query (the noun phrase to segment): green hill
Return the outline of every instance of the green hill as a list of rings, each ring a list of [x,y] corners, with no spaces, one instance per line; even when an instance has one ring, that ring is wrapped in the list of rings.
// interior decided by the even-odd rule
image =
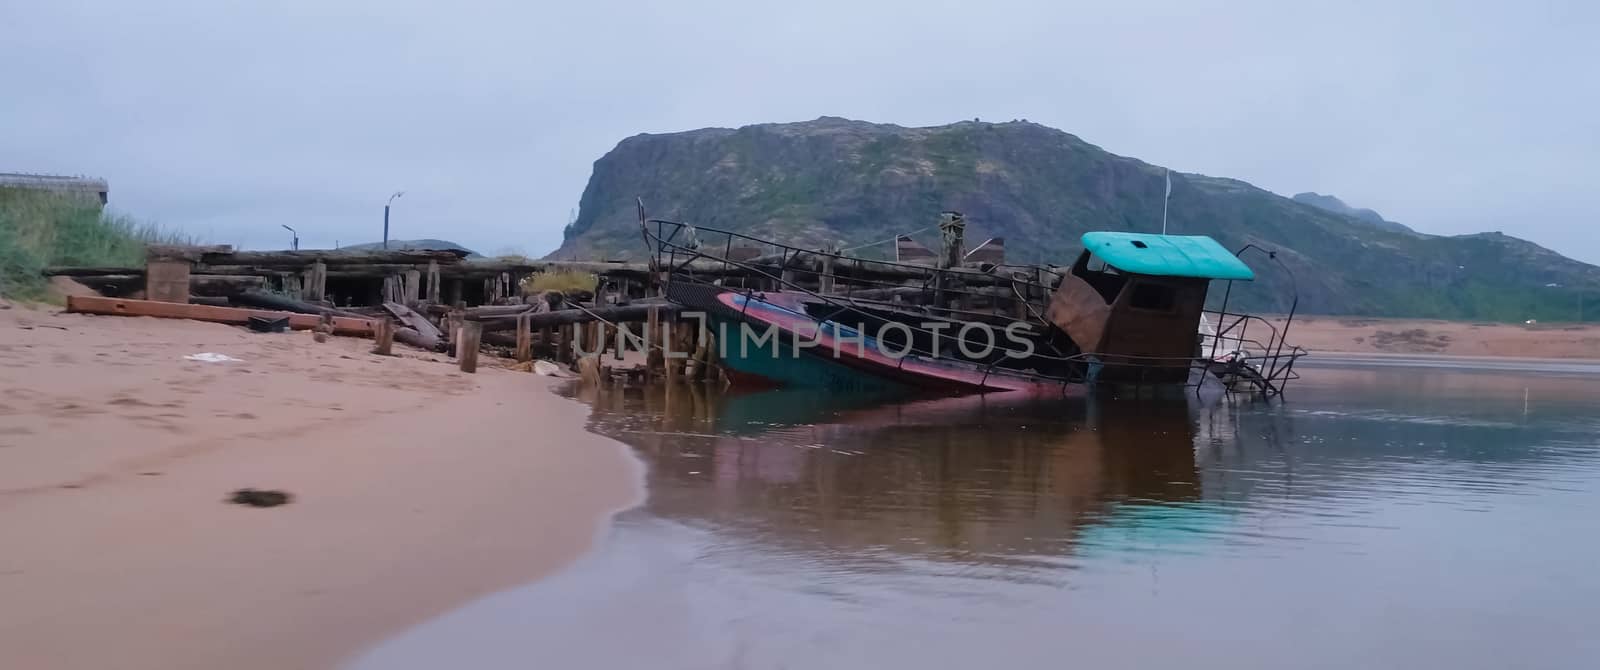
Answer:
[[[963,122],[940,127],[909,128],[826,117],[812,121],[630,137],[599,159],[557,257],[643,257],[645,250],[637,229],[634,198],[643,197],[652,215],[818,247],[825,243],[865,244],[916,230],[923,241],[936,246],[936,236],[925,231],[945,208],[966,213],[970,239],[1004,235],[1011,262],[1070,263],[1079,251],[1079,235],[1088,230],[1151,230],[1160,227],[1164,168],[1110,153],[1065,132],[1026,122],[993,123]],[[1169,222],[1171,232],[1211,234],[1232,250],[1251,243],[1275,250],[1297,279],[1303,310],[1326,313],[1504,320],[1570,320],[1576,318],[1579,289],[1600,294],[1600,269],[1498,232],[1444,238],[1374,224],[1357,213],[1343,213],[1285,198],[1238,180],[1173,172]],[[1290,281],[1260,256],[1249,259],[1264,276],[1238,294],[1250,309],[1281,310],[1287,308]]]

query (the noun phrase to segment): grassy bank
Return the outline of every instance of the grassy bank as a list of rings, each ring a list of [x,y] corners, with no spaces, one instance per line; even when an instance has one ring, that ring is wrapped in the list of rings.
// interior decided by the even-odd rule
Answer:
[[[14,299],[37,300],[45,297],[47,282],[39,272],[48,265],[138,265],[143,262],[145,245],[153,243],[181,243],[189,241],[180,236],[164,232],[154,225],[104,211],[99,207],[63,195],[27,189],[0,188],[0,295]]]

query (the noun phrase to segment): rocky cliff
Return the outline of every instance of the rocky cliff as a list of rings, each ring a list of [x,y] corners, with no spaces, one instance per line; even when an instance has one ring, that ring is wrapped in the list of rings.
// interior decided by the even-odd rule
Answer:
[[[643,258],[645,251],[636,223],[634,197],[643,197],[652,216],[744,232],[806,246],[869,244],[911,231],[932,247],[938,237],[927,231],[944,209],[966,213],[970,240],[1003,235],[1010,262],[1070,263],[1080,250],[1079,235],[1090,230],[1158,231],[1161,222],[1164,168],[1107,152],[1068,133],[1024,121],[1001,123],[963,122],[940,127],[912,128],[826,117],[812,121],[630,137],[599,159],[556,258]],[[1275,251],[1294,279],[1262,255],[1249,257],[1262,279],[1235,291],[1243,307],[1286,310],[1292,284],[1298,287],[1302,309],[1311,312],[1509,320],[1574,320],[1581,290],[1600,292],[1600,270],[1500,232],[1448,237],[1417,234],[1401,226],[1381,226],[1355,210],[1344,212],[1285,198],[1238,180],[1173,172],[1169,232],[1212,235],[1232,250],[1253,244]],[[861,254],[893,254],[891,245],[862,248]]]

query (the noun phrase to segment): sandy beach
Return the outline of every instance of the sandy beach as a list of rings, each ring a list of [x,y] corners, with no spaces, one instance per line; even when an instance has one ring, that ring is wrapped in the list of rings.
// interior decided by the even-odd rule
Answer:
[[[1289,341],[1313,353],[1390,354],[1414,354],[1471,357],[1491,357],[1557,359],[1600,359],[1600,326],[1568,323],[1507,324],[1501,323],[1329,316],[1297,316],[1291,326]],[[1281,328],[1282,316],[1268,319]]]
[[[368,341],[342,337],[318,344],[307,333],[255,334],[239,328],[186,321],[70,315],[16,308],[0,311],[0,538],[0,668],[327,668],[387,636],[483,595],[537,579],[585,552],[607,517],[642,496],[640,466],[619,444],[584,431],[588,408],[548,392],[552,379],[496,368],[465,376],[438,355],[373,356]],[[259,510],[224,502],[232,491],[245,487],[283,489],[295,497],[289,505]],[[197,362],[183,357],[204,352],[227,354],[238,362]]]

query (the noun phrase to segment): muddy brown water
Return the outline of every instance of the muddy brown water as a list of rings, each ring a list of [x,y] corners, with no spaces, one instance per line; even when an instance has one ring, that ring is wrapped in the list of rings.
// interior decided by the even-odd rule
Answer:
[[[592,554],[552,578],[479,601],[374,649],[356,667],[653,668],[1417,668],[1595,668],[1600,660],[1600,376],[1386,367],[1311,370],[1283,402],[1024,401],[995,396],[916,402],[785,391],[743,395],[654,390],[578,391],[595,408],[591,429],[629,444],[648,467],[648,502],[615,518]]]

